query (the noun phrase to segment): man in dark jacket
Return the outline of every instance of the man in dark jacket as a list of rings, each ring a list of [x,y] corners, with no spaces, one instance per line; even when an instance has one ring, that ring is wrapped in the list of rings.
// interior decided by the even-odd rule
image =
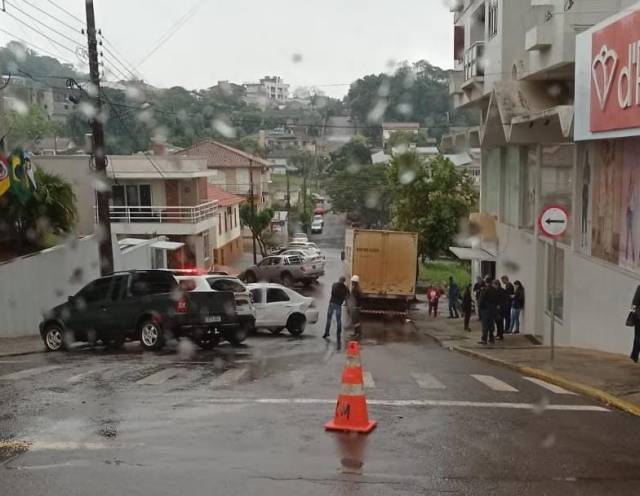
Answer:
[[[457,309],[459,294],[459,289],[453,277],[449,277],[448,297],[449,313],[449,318],[459,318],[459,314]]]
[[[632,301],[632,310],[635,314],[634,337],[633,345],[631,355],[632,360],[637,363],[640,356],[640,291],[640,284],[636,290],[635,294]]]
[[[496,316],[497,340],[504,340],[504,336],[505,326],[504,328],[506,310],[511,308],[511,300],[506,290],[501,286],[500,281],[494,279],[493,284],[496,291],[498,300],[498,310]]]
[[[336,336],[339,343],[340,341],[342,328],[341,315],[342,309],[341,307],[349,293],[348,289],[345,284],[345,277],[341,276],[338,281],[332,285],[330,301],[327,313],[327,319],[323,338],[329,339],[332,318],[334,313],[336,314],[337,330]]]
[[[493,285],[490,278],[487,278],[486,283],[479,296],[478,306],[482,324],[482,338],[480,342],[482,344],[487,344],[487,341],[494,343],[495,342],[493,333],[496,320],[498,305],[498,294],[496,289]]]
[[[509,298],[505,302],[505,306],[502,310],[502,313],[504,321],[504,331],[508,333],[510,332],[511,324],[511,310],[513,299],[515,292],[514,286],[506,275],[503,275],[501,278],[502,283],[507,294]]]
[[[469,324],[472,311],[472,306],[471,285],[469,284],[465,289],[463,294],[462,299],[461,309],[463,314],[464,320],[464,329],[470,332]]]

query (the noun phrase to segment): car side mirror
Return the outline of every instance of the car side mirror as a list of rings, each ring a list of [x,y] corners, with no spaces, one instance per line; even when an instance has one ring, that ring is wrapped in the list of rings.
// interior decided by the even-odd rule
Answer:
[[[341,261],[344,261],[345,259],[345,254],[344,250],[342,251],[341,252]]]

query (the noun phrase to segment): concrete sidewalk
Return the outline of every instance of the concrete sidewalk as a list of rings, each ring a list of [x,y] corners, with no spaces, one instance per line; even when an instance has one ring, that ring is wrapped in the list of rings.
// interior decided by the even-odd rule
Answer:
[[[44,352],[45,348],[41,336],[27,336],[25,337],[0,338],[0,357],[9,356],[22,355],[31,353]]]
[[[418,330],[432,337],[444,347],[517,370],[526,375],[538,378],[590,397],[604,403],[636,415],[640,416],[640,365],[633,363],[627,356],[591,350],[565,347],[555,347],[555,361],[551,361],[550,347],[539,345],[535,337],[527,335],[505,335],[504,341],[498,341],[493,345],[485,345],[479,344],[481,332],[477,317],[472,316],[471,332],[464,331],[462,319],[447,319],[448,313],[441,313],[436,319],[428,318],[425,304],[421,301],[410,314]]]

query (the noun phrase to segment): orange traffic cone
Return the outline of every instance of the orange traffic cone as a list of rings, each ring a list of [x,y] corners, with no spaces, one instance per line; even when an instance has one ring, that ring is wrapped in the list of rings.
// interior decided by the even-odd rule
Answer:
[[[325,430],[358,432],[361,433],[370,433],[375,427],[377,422],[369,419],[364,389],[363,374],[360,358],[358,341],[350,341],[347,345],[347,359],[342,378],[342,389],[337,401],[334,420],[325,424]]]

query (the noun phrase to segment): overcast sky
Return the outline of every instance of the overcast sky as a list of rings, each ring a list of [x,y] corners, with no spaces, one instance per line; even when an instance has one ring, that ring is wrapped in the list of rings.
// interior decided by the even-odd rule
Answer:
[[[265,75],[279,75],[294,88],[300,86],[317,86],[330,95],[340,97],[348,91],[348,83],[364,75],[388,71],[390,61],[425,59],[443,68],[451,68],[453,35],[452,19],[447,0],[400,0],[395,2],[379,0],[270,0],[94,0],[98,26],[124,59],[136,67],[148,82],[158,86],[180,85],[192,89],[213,86],[219,79],[240,83],[256,80]],[[69,24],[79,26],[78,22],[53,6],[58,5],[83,19],[85,0],[8,0],[7,10],[68,47],[74,46],[71,42],[28,19],[18,8],[82,43],[83,37],[30,6],[35,5]],[[0,12],[0,27],[35,45],[75,61],[75,55]],[[139,62],[176,23],[194,8],[198,9],[167,42],[138,67]],[[0,41],[4,45],[12,37],[0,32]]]

